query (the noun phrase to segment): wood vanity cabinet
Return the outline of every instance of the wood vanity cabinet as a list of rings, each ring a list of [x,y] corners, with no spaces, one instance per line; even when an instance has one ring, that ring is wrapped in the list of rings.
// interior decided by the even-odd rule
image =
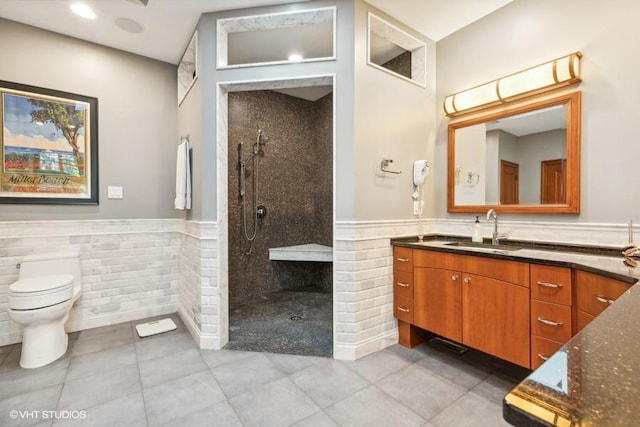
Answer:
[[[551,356],[573,336],[572,307],[572,268],[530,264],[531,288],[531,315],[530,319],[531,331],[531,369],[535,369]]]
[[[413,257],[414,251],[410,248],[394,247],[393,252],[393,293],[394,303],[393,314],[398,319],[399,339],[400,344],[407,347],[413,347],[421,342],[422,338],[420,332],[411,326],[414,321],[414,311],[413,302],[414,298],[413,263]]]
[[[395,246],[393,270],[394,315],[398,320],[400,344],[411,348],[423,341],[423,332],[427,331],[530,369],[535,369],[540,365],[629,288],[629,283],[572,268],[421,249],[415,249]]]
[[[575,329],[574,334],[578,332],[613,303],[618,297],[628,290],[631,285],[625,282],[605,277],[600,275],[579,270],[574,271],[574,281],[576,284],[574,295],[575,313]]]
[[[529,264],[520,262],[470,256],[464,256],[462,288],[463,292],[463,343],[477,349],[524,367],[530,366],[529,302]]]
[[[413,258],[414,274],[413,325],[525,367],[529,367],[529,285],[528,264],[517,262],[431,251],[415,250]]]
[[[414,299],[418,303],[414,305],[414,324],[420,328],[424,329],[457,342],[462,342],[462,289],[460,285],[462,278],[462,257],[454,254],[423,251],[416,251],[414,274]]]

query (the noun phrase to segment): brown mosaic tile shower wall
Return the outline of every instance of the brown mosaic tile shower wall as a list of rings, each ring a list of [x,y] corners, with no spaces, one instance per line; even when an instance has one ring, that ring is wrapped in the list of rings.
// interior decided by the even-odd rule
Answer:
[[[385,63],[381,66],[388,69],[410,79],[412,78],[412,57],[410,51],[406,51]]]
[[[330,293],[332,288],[332,263],[269,261],[268,248],[314,243],[332,246],[332,187],[333,172],[332,97],[331,93],[314,103],[272,91],[229,92],[229,293],[231,302],[254,297],[285,289],[297,289],[315,286]],[[258,203],[266,207],[267,213],[264,219],[258,220],[258,229],[251,253],[247,255],[250,245],[243,234],[242,199],[239,195],[240,173],[238,144],[242,142],[242,158],[247,159],[252,151],[259,128],[270,138],[258,156]],[[246,216],[249,235],[253,232],[254,212],[250,210],[253,205],[254,162],[249,161],[246,168],[245,201],[247,208]]]

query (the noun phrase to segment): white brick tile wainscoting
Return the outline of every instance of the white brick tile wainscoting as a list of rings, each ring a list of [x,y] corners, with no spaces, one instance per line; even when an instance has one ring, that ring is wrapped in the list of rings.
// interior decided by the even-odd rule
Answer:
[[[8,221],[0,223],[0,346],[21,341],[21,327],[10,320],[7,311],[8,286],[18,278],[17,265],[26,254],[77,250],[81,255],[83,288],[81,296],[74,306],[67,325],[70,331],[86,329],[177,312],[200,347],[218,349],[228,341],[228,295],[225,239],[216,223],[189,221],[178,219],[156,219],[149,220]],[[334,357],[340,359],[356,359],[397,342],[397,326],[392,314],[392,261],[391,238],[417,235],[417,224],[415,220],[397,221],[338,222],[335,226],[334,266]],[[505,221],[500,220],[500,232],[507,232],[512,239],[549,241],[620,247],[627,242],[627,224],[597,224],[554,222]],[[424,220],[424,234],[435,233],[471,237],[472,216],[467,219]],[[484,223],[484,237],[490,236],[491,229],[488,223]]]
[[[389,238],[415,235],[416,225],[414,221],[372,221],[368,222],[337,222],[335,232],[334,263],[334,355],[335,359],[354,360],[398,342],[397,324],[393,316],[392,253]]]
[[[178,220],[141,220],[16,221],[0,222],[0,346],[21,341],[21,327],[9,319],[7,308],[8,286],[18,278],[17,265],[25,255],[36,253],[75,251],[80,252],[82,271],[82,289],[80,298],[72,308],[67,326],[70,331],[86,329],[164,314],[176,312],[178,300],[178,276],[177,259],[180,241],[176,229],[181,226]]]
[[[227,269],[218,265],[224,257],[218,257],[219,251],[225,249],[219,249],[219,240],[217,223],[205,222],[183,221],[183,230],[180,234],[179,264],[178,266],[180,279],[178,312],[192,335],[201,348],[212,349],[220,349],[228,340],[228,309],[226,288],[220,285],[223,281],[219,280],[219,272]]]

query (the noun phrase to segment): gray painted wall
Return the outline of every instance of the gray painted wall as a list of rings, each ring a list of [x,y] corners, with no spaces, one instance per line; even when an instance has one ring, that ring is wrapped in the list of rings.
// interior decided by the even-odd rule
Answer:
[[[592,0],[566,0],[558,2],[531,0],[515,0],[514,2],[442,40],[437,43],[437,105],[440,105],[445,96],[578,50],[582,51],[583,83],[577,88],[583,91],[582,108],[582,206],[580,215],[532,216],[518,216],[513,219],[547,220],[579,222],[621,223],[629,219],[640,220],[640,201],[630,183],[637,181],[638,160],[640,156],[640,146],[637,142],[637,126],[640,109],[638,98],[640,91],[640,59],[629,51],[629,42],[640,38],[640,9],[630,0],[603,2]],[[437,113],[438,132],[435,147],[435,175],[430,188],[437,196],[433,213],[434,217],[461,217],[446,212],[446,153],[448,120],[439,106]]]
[[[172,206],[175,195],[175,161],[177,142],[176,111],[176,66],[168,64],[5,20],[0,18],[0,49],[5,59],[0,62],[0,79],[20,83],[90,96],[98,98],[99,126],[99,168],[100,204],[91,206],[63,205],[0,205],[0,220],[44,220],[168,218],[177,216]],[[107,185],[123,186],[124,196],[123,200],[108,200]]]
[[[338,220],[386,220],[414,218],[412,204],[412,162],[419,159],[427,159],[433,164],[432,150],[435,132],[435,43],[366,3],[358,0],[355,11],[355,38],[354,67],[355,101],[353,113],[354,127],[354,138],[352,142],[354,153],[354,168],[350,171],[338,169],[339,176],[354,174],[353,201],[353,217],[338,216]],[[426,77],[426,88],[413,84],[367,64],[367,19],[369,11],[426,43],[427,68]],[[393,158],[393,169],[402,171],[401,175],[382,174],[378,172],[382,158]],[[425,206],[430,206],[432,195],[425,191]],[[429,217],[427,209],[425,217]]]

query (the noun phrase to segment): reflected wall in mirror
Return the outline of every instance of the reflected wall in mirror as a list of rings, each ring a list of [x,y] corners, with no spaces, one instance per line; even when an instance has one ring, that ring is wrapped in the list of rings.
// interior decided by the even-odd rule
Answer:
[[[374,67],[421,86],[426,87],[426,44],[397,27],[369,12],[368,17],[368,64]]]
[[[303,62],[326,61],[335,59],[335,40],[336,6],[316,9],[307,9],[278,13],[217,19],[217,68],[219,69]]]
[[[581,92],[576,92],[553,98],[533,101],[450,124],[448,140],[448,212],[480,212],[493,208],[502,213],[561,213],[578,214],[580,209],[580,150]]]

